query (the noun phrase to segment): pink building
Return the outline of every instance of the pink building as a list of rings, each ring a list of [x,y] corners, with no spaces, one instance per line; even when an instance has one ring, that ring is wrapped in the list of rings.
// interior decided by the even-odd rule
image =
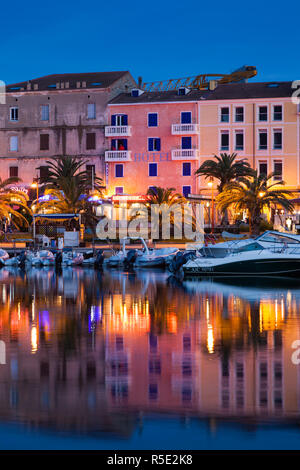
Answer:
[[[298,190],[300,183],[300,147],[299,140],[300,118],[299,107],[290,99],[293,93],[292,82],[278,82],[274,83],[239,83],[214,86],[212,90],[192,90],[185,88],[171,91],[153,92],[145,92],[136,89],[112,99],[108,105],[109,124],[105,129],[108,149],[105,153],[106,171],[106,182],[110,194],[129,194],[144,195],[151,186],[172,187],[184,195],[207,192],[208,186],[204,178],[196,178],[194,173],[204,160],[222,152],[236,152],[240,158],[247,158],[253,168],[257,168],[260,173],[275,172],[274,181],[284,179],[289,188]]]

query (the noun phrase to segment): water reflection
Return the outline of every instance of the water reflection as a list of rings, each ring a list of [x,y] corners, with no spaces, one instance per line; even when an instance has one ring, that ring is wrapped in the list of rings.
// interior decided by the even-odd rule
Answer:
[[[129,437],[141,424],[143,415],[150,413],[170,413],[180,416],[204,417],[237,420],[241,423],[258,422],[276,419],[283,422],[299,418],[299,368],[291,362],[291,343],[300,337],[300,290],[297,280],[274,279],[250,283],[245,281],[233,284],[225,280],[188,280],[181,283],[161,272],[121,273],[117,271],[103,273],[92,270],[67,268],[58,273],[51,269],[32,269],[27,272],[4,268],[0,272],[0,339],[6,343],[6,365],[0,365],[0,421],[19,421],[55,429],[86,432],[100,431]]]

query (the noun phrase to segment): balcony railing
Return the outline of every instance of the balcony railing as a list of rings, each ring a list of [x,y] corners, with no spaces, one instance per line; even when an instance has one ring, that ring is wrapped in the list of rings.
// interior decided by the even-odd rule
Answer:
[[[180,123],[182,124],[172,124],[172,135],[180,135],[189,134],[187,135],[195,134],[199,133],[199,125],[197,124],[191,124],[193,123],[186,124]]]
[[[123,136],[131,136],[131,126],[106,126],[105,129],[105,135],[106,137]]]
[[[123,151],[106,151],[105,154],[105,162],[117,162],[130,161],[131,159],[131,151],[127,151],[121,150]]]
[[[172,150],[172,160],[194,160],[198,158],[198,149],[174,149],[176,150]]]

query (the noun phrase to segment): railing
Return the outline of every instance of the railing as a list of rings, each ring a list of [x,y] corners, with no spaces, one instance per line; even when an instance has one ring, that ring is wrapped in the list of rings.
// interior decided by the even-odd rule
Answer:
[[[105,136],[108,137],[113,136],[111,137],[118,136],[131,136],[131,126],[106,126],[105,129]]]
[[[113,162],[130,161],[131,159],[131,151],[127,151],[123,150],[121,151],[106,151],[105,154],[105,162]]]
[[[196,149],[174,149],[176,150],[172,150],[172,160],[193,160],[198,158],[198,150]]]
[[[171,129],[172,135],[181,135],[186,134],[190,135],[193,134],[197,134],[199,131],[199,125],[197,124],[191,124],[193,123],[186,124],[180,123],[182,124],[172,124],[172,131]]]

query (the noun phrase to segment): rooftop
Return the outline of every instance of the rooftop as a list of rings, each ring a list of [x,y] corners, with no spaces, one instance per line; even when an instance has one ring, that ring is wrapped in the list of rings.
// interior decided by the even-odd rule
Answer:
[[[50,91],[54,89],[98,88],[106,88],[108,87],[128,73],[128,71],[116,71],[112,72],[103,72],[81,73],[52,74],[22,82],[6,85],[6,92],[25,91],[45,90]]]
[[[215,90],[200,90],[194,89],[183,95],[179,95],[176,90],[166,91],[144,92],[140,96],[134,97],[129,93],[122,93],[110,101],[111,104],[143,103],[152,102],[192,101],[205,100],[222,100],[264,98],[277,98],[290,97],[295,90],[291,88],[292,82],[263,82],[241,83],[235,83],[218,85]]]

